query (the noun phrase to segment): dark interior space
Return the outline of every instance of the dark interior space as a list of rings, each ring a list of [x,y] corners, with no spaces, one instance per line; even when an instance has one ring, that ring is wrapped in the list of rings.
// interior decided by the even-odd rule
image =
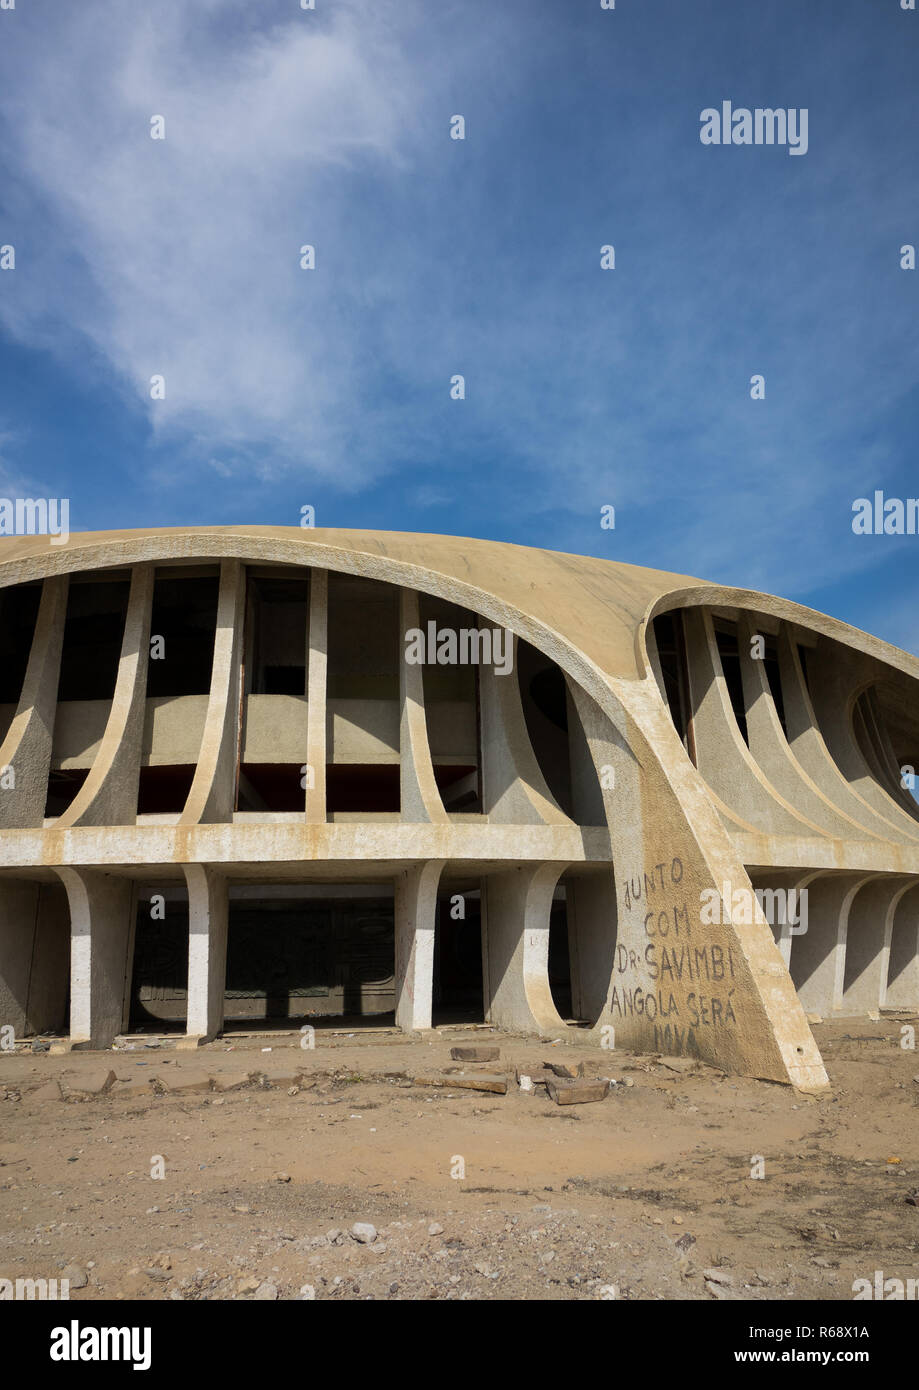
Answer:
[[[240,766],[237,797],[237,809],[246,812],[290,813],[304,811],[306,791],[302,785],[303,775],[301,764],[257,764],[245,763]]]
[[[20,585],[0,591],[0,704],[18,705],[26,672],[41,595],[41,585]]]
[[[70,582],[58,690],[58,701],[111,700],[115,689],[130,585],[126,580],[94,583]]]
[[[138,788],[138,814],[156,814],[179,813],[184,809],[193,782],[195,765],[169,765],[165,766],[141,767]]]
[[[304,696],[306,692],[306,663],[309,591],[309,579],[278,575],[274,576],[250,576],[248,583],[250,650],[247,666],[248,692],[255,694],[283,694]]]
[[[186,577],[169,573],[156,575],[151,622],[151,637],[163,637],[163,656],[157,658],[152,647],[147,678],[147,698],[176,697],[208,693],[210,688],[217,615],[219,580],[216,570],[213,575]]]
[[[52,769],[49,774],[45,811],[45,817],[56,817],[62,815],[82,787],[89,773],[88,767],[81,769]]]
[[[401,804],[400,767],[394,764],[329,764],[326,770],[327,808],[329,812],[399,812]]]
[[[482,965],[481,900],[480,892],[468,893],[444,891],[439,897],[435,942],[433,981],[433,1026],[449,1023],[484,1021]]]

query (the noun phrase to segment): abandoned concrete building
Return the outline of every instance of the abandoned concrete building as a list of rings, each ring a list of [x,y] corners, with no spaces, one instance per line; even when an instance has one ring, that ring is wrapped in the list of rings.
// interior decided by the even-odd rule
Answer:
[[[909,790],[910,768],[919,765],[919,661],[862,632],[780,598],[599,559],[446,536],[246,526],[81,534],[58,546],[37,535],[3,541],[0,558],[0,1024],[18,1037],[58,1035],[61,1046],[108,1047],[123,1030],[173,1030],[202,1041],[238,1027],[389,1024],[417,1032],[453,1020],[707,1059],[731,1070],[820,1090],[827,1078],[807,1017],[919,1008],[919,809]]]

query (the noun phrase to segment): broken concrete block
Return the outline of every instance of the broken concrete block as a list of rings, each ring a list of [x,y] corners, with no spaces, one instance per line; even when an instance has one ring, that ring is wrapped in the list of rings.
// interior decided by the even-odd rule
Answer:
[[[500,1048],[495,1046],[456,1046],[451,1048],[451,1060],[465,1062],[492,1062],[500,1059]]]
[[[212,1079],[207,1073],[188,1071],[179,1071],[165,1080],[161,1076],[156,1076],[157,1083],[161,1085],[171,1094],[188,1094],[209,1092],[212,1088]]]
[[[438,1077],[427,1080],[419,1079],[418,1084],[445,1087],[452,1089],[468,1089],[505,1095],[507,1091],[507,1077],[480,1073],[467,1076],[460,1076]]]
[[[113,1097],[117,1096],[126,1098],[149,1097],[154,1094],[151,1079],[147,1077],[122,1080],[116,1080],[109,1094]]]
[[[112,1069],[106,1070],[97,1070],[85,1073],[80,1077],[69,1083],[69,1089],[73,1092],[88,1095],[101,1095],[107,1093],[116,1080],[116,1074]]]
[[[533,1067],[525,1068],[521,1067],[516,1069],[516,1078],[519,1084],[522,1076],[527,1076],[534,1086],[545,1085],[547,1081],[553,1079],[555,1074],[546,1067]]]
[[[544,1062],[544,1068],[556,1077],[561,1078],[574,1079],[583,1076],[584,1069],[583,1062],[576,1065],[572,1064],[555,1062]]]
[[[697,1070],[697,1064],[695,1058],[677,1057],[662,1057],[659,1064],[673,1072],[682,1074]]]
[[[29,1102],[42,1103],[50,1101],[60,1101],[62,1097],[61,1087],[57,1080],[51,1080],[41,1085],[29,1092],[27,1098]]]
[[[607,1096],[609,1089],[607,1082],[583,1078],[570,1079],[554,1078],[547,1083],[547,1090],[550,1097],[557,1105],[568,1105],[601,1101]]]
[[[246,1072],[235,1072],[213,1078],[217,1089],[221,1091],[231,1091],[243,1088],[252,1084],[253,1074]]]

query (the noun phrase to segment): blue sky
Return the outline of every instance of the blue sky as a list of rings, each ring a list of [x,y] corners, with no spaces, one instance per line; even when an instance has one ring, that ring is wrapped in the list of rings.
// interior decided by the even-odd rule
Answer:
[[[919,77],[919,16],[892,0],[618,0],[613,12],[593,0],[320,0],[307,12],[294,0],[164,0],[152,7],[111,0],[21,0],[0,15],[0,243],[16,246],[16,270],[0,273],[0,493],[70,497],[72,529],[238,522],[295,525],[308,502],[320,525],[448,532],[604,556],[776,592],[825,610],[919,653],[919,536],[854,536],[850,524],[857,496],[919,496],[919,273],[900,270],[899,247],[919,243],[919,164],[915,103]],[[808,151],[700,143],[700,111],[729,99],[735,106],[809,109]],[[316,245],[316,270],[299,269],[301,244]],[[600,270],[600,246],[616,246],[616,270]],[[150,400],[150,376],[165,375],[166,400]],[[150,116],[165,116],[166,140],[150,139]],[[602,505],[616,506],[616,530],[600,529]],[[453,374],[465,376],[466,400],[449,399]],[[765,400],[750,400],[752,374],[765,376]],[[466,119],[465,141],[448,136],[453,114]]]

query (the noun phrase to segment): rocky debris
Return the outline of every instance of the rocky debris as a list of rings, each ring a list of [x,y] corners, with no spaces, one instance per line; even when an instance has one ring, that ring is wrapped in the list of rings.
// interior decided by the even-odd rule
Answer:
[[[695,1059],[683,1057],[662,1057],[659,1064],[671,1072],[683,1074],[697,1070],[697,1063]]]
[[[428,1233],[430,1236],[434,1236],[442,1234],[444,1230],[443,1226],[437,1222],[433,1222],[428,1227]]]
[[[279,1291],[276,1285],[269,1281],[259,1284],[254,1293],[254,1301],[274,1301],[278,1299]]]
[[[124,1097],[130,1099],[141,1097],[150,1097],[155,1094],[151,1077],[146,1077],[127,1080],[117,1079],[110,1091],[111,1097]]]
[[[273,1176],[275,1181],[281,1183],[287,1183],[291,1182],[291,1175],[283,1171],[278,1171]]]
[[[372,1244],[377,1238],[377,1229],[370,1223],[357,1222],[352,1225],[351,1234],[354,1240],[362,1244]]]
[[[735,1279],[726,1270],[719,1268],[710,1268],[702,1271],[702,1277],[707,1282],[730,1287],[734,1285]]]
[[[602,1101],[609,1093],[608,1083],[585,1078],[567,1079],[557,1078],[547,1083],[547,1090],[550,1097],[558,1105],[570,1105]]]
[[[500,1048],[496,1046],[456,1046],[451,1048],[450,1056],[453,1061],[477,1063],[484,1063],[497,1061],[500,1057]]]
[[[68,1281],[70,1290],[81,1289],[87,1286],[88,1282],[88,1276],[85,1270],[77,1264],[69,1264],[62,1271],[61,1278]]]
[[[254,1073],[238,1072],[221,1077],[212,1079],[216,1088],[222,1092],[227,1092],[242,1089],[253,1084]]]

